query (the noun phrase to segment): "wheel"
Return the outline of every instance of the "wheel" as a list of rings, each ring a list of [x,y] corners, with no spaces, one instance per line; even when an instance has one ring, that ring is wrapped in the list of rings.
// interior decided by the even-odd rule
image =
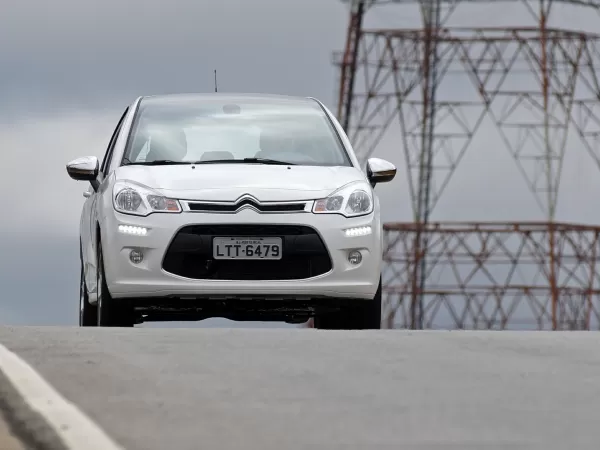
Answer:
[[[107,284],[105,275],[102,246],[99,242],[98,249],[97,278],[98,311],[97,316],[97,324],[101,327],[133,327],[134,321],[133,310],[127,302],[121,300],[115,301],[111,296]]]
[[[80,291],[80,300],[79,323],[80,327],[97,326],[97,306],[89,303],[89,299],[86,285],[85,280],[83,265],[83,261],[81,261]]]
[[[353,330],[376,329],[381,329],[381,297],[382,283],[380,277],[378,288],[373,300],[363,300],[357,301],[354,305],[346,307],[335,313],[314,317],[314,328],[324,329]]]

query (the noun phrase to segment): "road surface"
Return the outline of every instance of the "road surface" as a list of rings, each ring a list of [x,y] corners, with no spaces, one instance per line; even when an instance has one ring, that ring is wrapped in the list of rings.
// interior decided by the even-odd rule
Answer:
[[[592,332],[417,332],[395,331],[334,332],[306,329],[101,329],[0,327],[0,343],[27,363],[64,398],[72,403],[119,447],[134,450],[196,449],[292,450],[301,449],[362,450],[577,449],[597,449],[600,438],[600,334]],[[57,436],[38,426],[28,431],[43,434],[51,441]],[[42,409],[54,401],[54,411],[63,412],[57,400],[40,402]],[[0,369],[10,371],[7,361],[0,353]],[[83,426],[73,418],[72,432]],[[28,383],[24,376],[12,383]],[[75,416],[64,413],[65,421]]]
[[[20,441],[20,439],[11,431],[10,426],[5,420],[4,417],[0,417],[0,449],[5,450],[24,450],[24,448]]]

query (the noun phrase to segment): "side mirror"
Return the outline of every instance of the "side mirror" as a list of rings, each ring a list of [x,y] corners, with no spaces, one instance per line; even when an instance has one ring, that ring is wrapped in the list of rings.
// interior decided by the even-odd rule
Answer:
[[[67,172],[72,179],[80,181],[89,181],[94,189],[96,191],[99,185],[97,178],[99,171],[99,160],[94,156],[88,156],[86,157],[78,158],[68,163],[66,167]]]
[[[393,164],[385,160],[377,158],[369,158],[367,162],[367,176],[370,182],[373,187],[377,184],[392,181],[395,177],[397,169]]]

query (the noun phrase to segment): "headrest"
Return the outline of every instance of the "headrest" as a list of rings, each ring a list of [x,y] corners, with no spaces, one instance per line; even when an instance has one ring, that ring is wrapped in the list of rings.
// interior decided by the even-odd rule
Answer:
[[[288,143],[288,140],[281,135],[273,132],[265,132],[263,131],[260,136],[259,146],[264,155],[274,154],[278,152],[285,151]]]
[[[187,139],[184,131],[179,129],[172,130],[161,130],[157,131],[153,130],[149,133],[151,137],[150,146],[148,153],[148,160],[167,159],[178,161],[183,160],[187,153]]]

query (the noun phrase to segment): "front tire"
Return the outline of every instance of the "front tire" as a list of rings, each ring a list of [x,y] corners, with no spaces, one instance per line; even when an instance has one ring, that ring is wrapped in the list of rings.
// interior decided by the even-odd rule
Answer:
[[[380,278],[377,292],[372,300],[360,300],[351,306],[344,307],[339,312],[314,317],[314,328],[322,329],[343,330],[352,330],[381,329],[382,293],[382,283]]]
[[[100,242],[98,248],[97,279],[98,304],[97,323],[99,327],[133,327],[134,323],[133,310],[125,300],[120,300],[116,301],[111,296],[106,281],[102,247]]]
[[[83,265],[81,261],[80,293],[80,300],[79,323],[79,327],[85,327],[96,326],[98,319],[97,306],[89,303],[89,298],[85,281]]]

